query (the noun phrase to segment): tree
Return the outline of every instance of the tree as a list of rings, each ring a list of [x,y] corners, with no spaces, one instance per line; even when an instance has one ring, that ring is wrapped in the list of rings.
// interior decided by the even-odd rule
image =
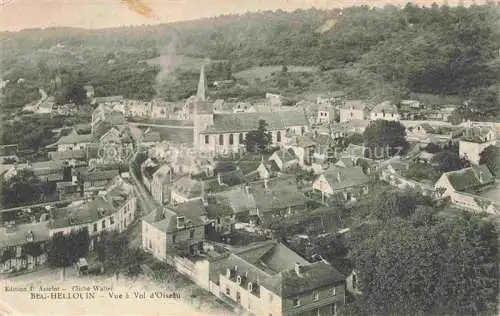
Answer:
[[[6,208],[30,204],[37,202],[41,199],[43,191],[43,184],[33,172],[32,170],[27,169],[23,169],[18,171],[16,175],[7,180],[1,180],[0,185],[0,204]]]
[[[432,205],[431,199],[418,193],[411,191],[401,191],[391,188],[381,192],[372,199],[372,215],[381,220],[389,220],[396,217],[405,218],[410,218],[415,211],[418,205]]]
[[[480,155],[480,160],[479,164],[485,164],[493,175],[498,176],[500,175],[500,147],[492,145],[488,147],[483,150]]]
[[[409,145],[405,138],[406,135],[405,128],[401,123],[396,121],[377,120],[371,122],[364,132],[363,135],[365,145],[370,151],[370,158],[381,159],[397,155],[405,155]]]
[[[126,236],[115,231],[110,232],[104,232],[101,234],[96,248],[98,255],[99,260],[103,262],[104,266],[107,271],[113,271],[117,275],[126,267],[127,259],[129,252],[129,242]]]
[[[356,239],[349,243],[352,247],[348,257],[352,259],[357,269],[362,293],[360,301],[363,312],[372,315],[469,315],[488,314],[495,311],[499,280],[498,265],[498,237],[493,225],[478,216],[464,213],[452,218],[434,220],[423,225],[396,218],[382,224],[376,223],[369,230],[365,227],[356,231]]]
[[[51,239],[48,245],[47,250],[48,262],[53,267],[66,267],[71,265],[77,261],[78,259],[87,255],[90,241],[87,228],[84,228],[77,231],[73,231],[69,234],[66,235],[61,233],[54,234]]]
[[[463,158],[459,157],[458,153],[453,152],[447,150],[440,152],[433,156],[430,163],[436,164],[436,170],[441,173],[458,170],[469,166],[470,164]]]
[[[0,262],[3,264],[8,261],[9,261],[9,268],[11,268],[11,262],[10,260],[15,258],[16,256],[16,252],[14,247],[7,247],[9,248],[5,248],[0,258]]]
[[[283,64],[281,70],[282,73],[287,73],[288,72],[288,68],[286,64]]]
[[[267,132],[267,128],[268,124],[264,120],[260,120],[259,125],[257,130],[247,133],[246,139],[244,140],[246,147],[247,151],[252,152],[264,153],[268,151],[272,140],[271,134]]]
[[[36,265],[38,257],[44,253],[44,251],[42,248],[40,243],[39,243],[30,242],[24,245],[23,244],[22,250],[23,254],[26,254],[33,257],[35,261],[35,265]]]

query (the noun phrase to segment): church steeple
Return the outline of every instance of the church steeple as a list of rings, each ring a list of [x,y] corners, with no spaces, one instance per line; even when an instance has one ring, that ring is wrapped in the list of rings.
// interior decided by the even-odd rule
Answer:
[[[196,95],[198,99],[202,101],[206,101],[207,85],[207,83],[205,73],[205,66],[203,65],[202,64],[200,72],[200,76],[198,85],[197,89],[197,93]]]

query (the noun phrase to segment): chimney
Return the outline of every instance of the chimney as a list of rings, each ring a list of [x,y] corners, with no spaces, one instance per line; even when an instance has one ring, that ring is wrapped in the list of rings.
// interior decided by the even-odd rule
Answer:
[[[221,173],[218,173],[217,176],[217,181],[220,186],[224,185],[223,184],[222,180]]]
[[[479,173],[479,179],[480,183],[484,183],[484,174],[482,170],[480,170]]]
[[[295,265],[294,269],[296,274],[298,275],[296,276],[302,277],[302,265],[300,263],[296,262]]]
[[[338,182],[342,182],[342,177],[343,179],[342,175],[343,174],[339,171],[337,175],[337,178]]]
[[[250,194],[250,188],[248,184],[246,185],[245,186],[245,192],[248,194]]]
[[[264,179],[264,186],[266,190],[270,189],[268,187],[268,179]]]

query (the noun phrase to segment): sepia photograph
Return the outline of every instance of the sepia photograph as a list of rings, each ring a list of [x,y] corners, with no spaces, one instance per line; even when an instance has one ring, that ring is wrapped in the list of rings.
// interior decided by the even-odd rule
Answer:
[[[0,0],[0,316],[463,316],[500,316],[500,2],[485,0]]]

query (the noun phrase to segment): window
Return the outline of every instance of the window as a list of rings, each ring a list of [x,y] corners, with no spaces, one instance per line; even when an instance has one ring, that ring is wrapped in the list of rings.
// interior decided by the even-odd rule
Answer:
[[[241,300],[241,295],[239,291],[238,290],[236,297],[236,301],[239,303]]]
[[[93,231],[96,232],[97,232],[98,227],[97,223],[94,223],[93,226]]]
[[[176,235],[174,235],[176,234],[172,235],[172,242],[175,243],[176,241]]]
[[[281,133],[279,130],[277,133],[276,140],[277,138],[277,142],[281,142]]]
[[[295,307],[299,307],[300,305],[300,299],[293,299],[293,306]]]
[[[114,225],[114,219],[112,215],[110,218],[110,225]]]
[[[205,141],[205,144],[209,144],[209,135],[205,135],[204,137]]]
[[[190,239],[194,238],[195,230],[193,229],[191,229],[189,233],[189,238],[192,238]]]
[[[313,299],[314,301],[318,301],[319,299],[319,293],[320,292],[317,291],[313,292]]]
[[[334,316],[336,315],[336,305],[334,302],[331,306],[331,315]]]
[[[234,136],[235,135],[231,134],[229,136],[229,144],[232,145],[233,145],[234,141]]]
[[[224,145],[224,135],[219,135],[219,143],[221,146]]]
[[[228,295],[229,297],[230,293],[230,290],[227,286],[226,288],[226,292],[225,290],[226,295]]]
[[[314,308],[313,314],[317,316],[321,316],[320,310],[321,309],[317,308],[315,310]]]
[[[336,294],[336,288],[334,287],[332,288],[331,288],[330,292],[332,296],[335,296]]]
[[[273,300],[273,296],[270,292],[269,294],[269,302],[272,302]]]
[[[103,220],[102,223],[102,229],[105,229],[106,227],[105,220]]]
[[[240,133],[239,136],[239,143],[242,144],[243,142],[243,133]]]
[[[152,243],[150,239],[149,241],[149,245],[148,245],[151,250],[152,248]]]
[[[352,276],[352,287],[353,289],[357,289],[357,277],[355,273],[353,273]]]

